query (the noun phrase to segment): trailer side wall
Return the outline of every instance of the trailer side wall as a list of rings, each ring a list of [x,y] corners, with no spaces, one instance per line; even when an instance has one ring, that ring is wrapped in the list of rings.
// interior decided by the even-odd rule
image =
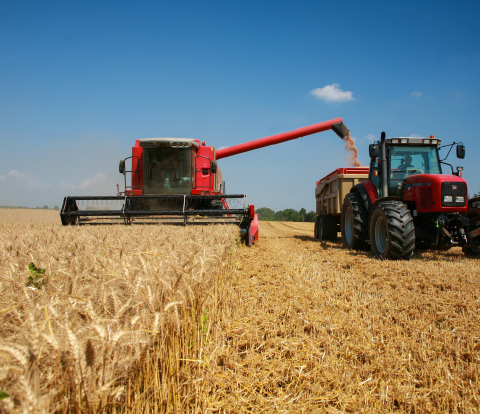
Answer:
[[[339,168],[319,181],[315,190],[316,204],[316,215],[323,215],[328,214],[339,215],[341,212],[341,208],[345,197],[356,184],[368,180],[368,174],[369,168],[362,167],[358,168]]]

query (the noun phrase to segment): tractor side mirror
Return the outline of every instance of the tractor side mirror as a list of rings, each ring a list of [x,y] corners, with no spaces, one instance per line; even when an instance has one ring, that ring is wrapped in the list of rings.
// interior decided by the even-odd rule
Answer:
[[[369,156],[372,158],[379,158],[380,156],[380,147],[376,144],[370,144],[369,147]]]
[[[465,155],[465,146],[461,144],[458,144],[456,148],[456,150],[457,158],[464,159]]]
[[[119,167],[119,171],[121,174],[125,174],[125,160],[120,160]]]
[[[217,163],[216,161],[212,161],[211,168],[211,173],[216,173],[217,171]]]

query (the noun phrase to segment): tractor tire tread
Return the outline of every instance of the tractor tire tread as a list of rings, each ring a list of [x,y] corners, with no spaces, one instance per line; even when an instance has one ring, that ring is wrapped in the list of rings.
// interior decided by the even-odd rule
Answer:
[[[368,237],[368,224],[369,220],[368,213],[361,195],[357,192],[351,192],[346,195],[344,203],[350,204],[353,214],[353,230],[352,239],[349,246],[343,235],[344,231],[342,228],[342,238],[344,247],[350,249],[363,251],[368,250],[368,245],[366,241]],[[342,218],[343,216],[343,207],[342,205]],[[342,219],[342,226],[343,224],[343,217]]]
[[[388,224],[388,234],[389,232],[388,244],[384,257],[376,251],[374,237],[375,237],[374,220],[372,222],[370,231],[372,248],[374,255],[378,257],[399,260],[408,260],[412,257],[415,247],[415,229],[410,211],[406,205],[400,201],[389,201],[385,202],[380,202],[375,209],[381,208],[385,215],[386,220]]]

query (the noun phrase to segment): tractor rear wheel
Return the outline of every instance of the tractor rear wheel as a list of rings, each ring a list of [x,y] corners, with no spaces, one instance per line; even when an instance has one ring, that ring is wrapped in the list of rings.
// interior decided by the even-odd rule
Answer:
[[[341,218],[341,229],[343,246],[346,248],[356,250],[367,250],[368,221],[368,213],[363,200],[360,194],[356,192],[346,194],[346,196],[342,207]]]
[[[468,232],[475,230],[480,227],[480,208],[471,208],[467,211],[466,216],[469,220],[468,228]],[[466,256],[471,257],[480,257],[480,236],[478,236],[469,241],[469,245],[462,248],[462,249]]]
[[[318,239],[326,241],[337,241],[337,225],[335,217],[330,214],[325,215],[319,216],[319,219],[317,229]]]
[[[371,217],[370,230],[370,240],[374,256],[381,259],[408,260],[412,257],[415,247],[415,229],[412,216],[409,209],[403,202],[397,201],[386,201],[378,203],[373,212]]]

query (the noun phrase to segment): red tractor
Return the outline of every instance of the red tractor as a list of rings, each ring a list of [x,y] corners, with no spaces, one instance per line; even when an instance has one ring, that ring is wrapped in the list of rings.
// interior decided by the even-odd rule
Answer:
[[[259,139],[239,145],[217,150],[196,139],[174,138],[150,138],[137,140],[132,149],[132,156],[120,161],[119,170],[124,176],[125,190],[120,192],[117,185],[117,196],[85,197],[65,197],[60,215],[63,225],[90,224],[123,220],[125,224],[144,222],[155,220],[187,223],[198,222],[225,222],[232,221],[238,224],[247,244],[252,245],[258,238],[258,219],[253,205],[247,205],[247,195],[226,195],[224,181],[217,161],[223,158],[331,129],[343,139],[348,131],[341,117],[288,132]],[[89,203],[96,205],[103,202],[117,205],[114,209],[92,207]],[[127,186],[127,173],[131,175],[131,184]],[[126,162],[131,159],[131,170],[127,169]],[[244,203],[235,209],[230,205]]]
[[[345,197],[341,212],[341,228],[343,244],[346,248],[360,250],[371,248],[375,257],[383,259],[410,259],[416,247],[445,250],[453,246],[461,246],[467,256],[480,257],[480,209],[476,206],[480,202],[480,198],[473,199],[468,202],[468,189],[466,181],[461,177],[463,168],[458,166],[455,173],[451,165],[440,159],[438,151],[442,142],[434,137],[426,138],[392,138],[386,139],[383,131],[380,141],[368,146],[371,159],[368,180],[355,185]],[[448,155],[455,144],[457,157],[463,159],[465,155],[465,148],[462,143],[454,143],[449,146]],[[442,174],[442,163],[451,167],[452,175]]]

